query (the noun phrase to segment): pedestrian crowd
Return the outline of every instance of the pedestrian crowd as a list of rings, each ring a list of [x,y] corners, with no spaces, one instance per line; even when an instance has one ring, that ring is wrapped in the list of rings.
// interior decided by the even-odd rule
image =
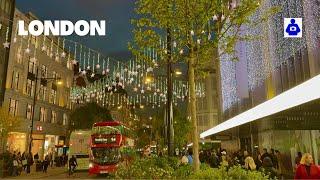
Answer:
[[[281,179],[285,178],[283,172],[284,174],[285,164],[282,155],[279,150],[270,149],[269,152],[265,147],[260,154],[259,149],[255,149],[253,153],[248,152],[247,150],[232,152],[227,152],[227,150],[220,148],[216,150],[208,150],[200,151],[199,155],[199,159],[201,163],[207,163],[210,167],[215,168],[222,166],[229,168],[236,165],[241,167],[249,171],[261,171],[267,175],[271,178],[276,178]],[[303,154],[299,151],[295,160],[295,179],[320,179],[320,167],[315,165],[313,161],[312,155],[308,153]],[[193,162],[192,150],[190,149],[182,155],[180,160],[181,164],[192,164]]]
[[[32,167],[35,167],[36,172],[40,172],[47,173],[48,169],[48,167],[52,167],[54,166],[58,167],[65,166],[66,163],[67,165],[68,157],[65,155],[59,156],[54,159],[53,157],[53,153],[50,153],[46,154],[43,160],[40,160],[39,154],[37,152],[34,156],[33,154],[29,152],[23,152],[21,155],[21,152],[13,151],[8,151],[8,150],[1,154],[0,155],[0,159],[3,160],[3,164],[2,168],[4,173],[3,176],[19,176],[23,173],[29,174],[31,171]]]

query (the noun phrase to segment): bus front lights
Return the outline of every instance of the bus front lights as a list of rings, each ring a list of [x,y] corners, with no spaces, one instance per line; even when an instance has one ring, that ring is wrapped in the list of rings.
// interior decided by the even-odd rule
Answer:
[[[94,164],[93,163],[89,163],[89,168],[93,168],[94,166]]]

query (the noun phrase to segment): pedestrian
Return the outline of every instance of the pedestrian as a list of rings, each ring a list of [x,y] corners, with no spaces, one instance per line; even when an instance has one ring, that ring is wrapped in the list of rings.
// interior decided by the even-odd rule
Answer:
[[[21,175],[22,169],[22,159],[21,152],[18,152],[17,156],[16,160],[17,158],[18,166],[17,171],[17,175]]]
[[[270,157],[266,156],[263,160],[262,167],[262,171],[267,175],[268,175],[270,179],[274,179],[277,175],[277,172],[275,168],[273,167],[272,160]]]
[[[185,152],[181,159],[181,164],[183,165],[187,165],[188,163],[188,156],[187,158],[188,154],[189,153]]]
[[[27,163],[26,154],[27,153],[23,152],[21,157],[22,167],[24,171],[26,171],[26,167]]]
[[[229,163],[227,159],[227,155],[226,151],[222,151],[221,154],[221,161],[220,165],[224,167],[228,167],[229,165]]]
[[[48,156],[48,167],[50,164],[51,168],[53,164],[53,156],[51,151]]]
[[[278,161],[277,157],[275,153],[275,151],[272,147],[270,151],[270,156],[272,160],[273,165],[275,169],[279,169],[278,168],[279,164],[278,166]]]
[[[245,169],[250,170],[256,170],[256,165],[253,158],[251,156],[247,156],[244,162],[245,162],[245,166],[244,164]]]
[[[209,164],[212,168],[218,168],[220,163],[219,161],[219,157],[218,157],[216,152],[215,149],[211,155],[210,159]]]
[[[189,149],[187,159],[188,157],[188,164],[190,164],[190,166],[193,162],[193,156],[192,158],[193,153],[191,149]]]
[[[49,165],[50,162],[48,154],[45,156],[45,158],[43,162],[43,173],[47,173],[47,169]]]
[[[296,157],[295,158],[295,169],[297,169],[297,168],[300,163],[302,157],[302,153],[300,152],[298,152]]]
[[[77,165],[78,167],[77,161],[74,155],[72,155],[72,156],[69,160],[69,175],[72,175],[76,167]]]
[[[313,164],[313,158],[311,154],[307,153],[305,153],[302,157],[300,163],[297,168],[294,179],[320,179],[320,171],[319,167]]]
[[[37,162],[38,164],[39,158],[39,157],[38,153],[36,153],[33,158],[36,164]]]
[[[254,156],[253,156],[255,164],[256,164],[256,169],[259,170],[259,169],[262,165],[261,155],[257,147],[254,151]]]
[[[28,153],[26,159],[27,157],[27,160],[26,171],[28,175],[30,172],[30,168],[33,164],[34,162],[32,157],[33,157],[31,152]]]
[[[17,176],[18,174],[18,164],[17,155],[15,154],[13,154],[13,160],[12,158],[13,166],[12,176]]]
[[[262,163],[265,157],[269,157],[272,161],[272,159],[266,148],[263,148],[263,152],[261,156]]]
[[[278,167],[277,170],[280,178],[281,180],[285,169],[285,165],[282,163],[284,163],[282,155],[279,150],[275,150],[276,155],[278,164]]]

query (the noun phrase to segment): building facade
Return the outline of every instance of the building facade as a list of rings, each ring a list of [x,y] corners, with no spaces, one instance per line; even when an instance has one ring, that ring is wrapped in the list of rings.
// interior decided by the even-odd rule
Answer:
[[[268,0],[263,3],[261,8],[250,19],[256,21],[260,18],[264,11],[272,7],[277,6],[282,9],[272,16],[265,22],[255,27],[242,26],[243,34],[257,35],[260,39],[246,42],[240,42],[236,45],[239,62],[231,62],[231,56],[224,55],[221,59],[222,107],[223,115],[222,122],[228,120],[297,86],[320,74],[320,2],[317,0],[306,1],[294,0]],[[319,164],[320,154],[320,126],[320,105],[319,100],[316,100],[266,117],[243,125],[232,128],[211,136],[212,139],[218,136],[227,137],[228,140],[222,141],[221,147],[231,150],[246,149],[253,152],[255,148],[262,150],[262,148],[275,149],[280,151],[287,163],[285,167],[284,173],[289,174],[293,172],[294,166],[294,160],[298,151],[303,153],[308,152],[313,155],[315,163]],[[283,18],[303,18],[303,38],[284,38],[283,22]]]
[[[218,124],[218,109],[217,98],[216,77],[216,73],[210,73],[203,81],[205,91],[205,95],[197,98],[197,106],[196,104],[197,112],[197,116],[198,132],[201,133],[217,124]]]
[[[17,20],[25,20],[26,27],[31,20],[38,19],[31,13],[25,14],[16,9],[14,15],[14,19],[12,37],[6,81],[5,95],[4,100],[4,105],[9,108],[9,113],[14,116],[18,117],[21,121],[14,131],[9,133],[7,144],[7,148],[11,150],[23,152],[28,150],[30,139],[30,130],[32,119],[32,113],[34,109],[34,121],[32,139],[32,154],[38,153],[41,158],[46,154],[52,152],[58,152],[56,147],[65,145],[67,128],[71,107],[71,103],[69,99],[70,95],[70,90],[73,80],[73,69],[69,54],[62,48],[61,38],[57,37],[43,36],[34,37],[30,35],[28,36],[17,36]],[[34,95],[36,90],[36,103],[35,108],[33,103]],[[63,84],[59,85],[55,79],[60,78]]]
[[[15,0],[1,0],[0,3],[0,17],[1,15],[0,22],[1,27],[0,30],[0,42],[1,46],[0,51],[0,106],[2,105],[4,98],[5,85],[6,81],[6,76],[8,64],[9,52],[9,47],[11,46],[6,47],[2,46],[5,42],[9,42],[11,41],[12,23],[15,6]]]

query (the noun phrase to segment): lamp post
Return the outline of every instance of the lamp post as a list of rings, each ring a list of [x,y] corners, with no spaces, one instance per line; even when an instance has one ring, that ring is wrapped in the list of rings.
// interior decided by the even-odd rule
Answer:
[[[37,89],[38,79],[49,80],[53,80],[58,81],[57,83],[58,85],[62,85],[62,83],[61,78],[55,78],[57,77],[51,78],[44,78],[38,77],[38,72],[39,70],[37,66],[37,68],[35,78],[35,85],[34,92],[33,103],[33,107],[31,117],[30,135],[29,141],[30,139],[29,146],[29,152],[31,155],[32,146],[33,136],[32,138],[34,123],[34,119],[36,104],[37,93]]]

